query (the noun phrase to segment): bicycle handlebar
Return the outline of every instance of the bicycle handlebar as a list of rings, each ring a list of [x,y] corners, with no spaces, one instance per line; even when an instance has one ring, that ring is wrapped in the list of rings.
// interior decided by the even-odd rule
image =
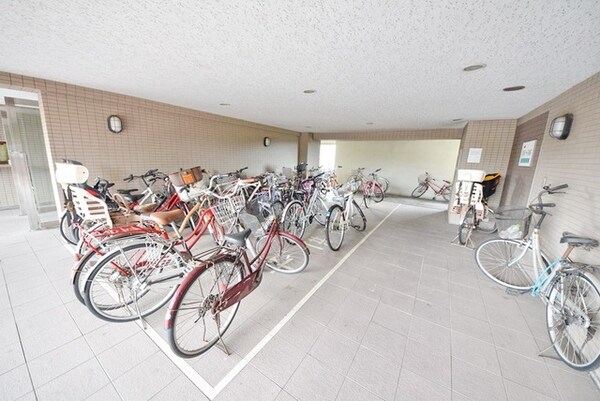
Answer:
[[[562,184],[555,187],[550,188],[548,187],[544,188],[547,193],[552,194],[558,191],[563,189],[568,188],[568,184],[564,183],[566,184]]]

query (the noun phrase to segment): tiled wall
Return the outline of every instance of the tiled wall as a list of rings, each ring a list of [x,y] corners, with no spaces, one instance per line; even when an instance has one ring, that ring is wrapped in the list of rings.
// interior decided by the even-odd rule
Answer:
[[[465,127],[458,160],[457,165],[457,169],[468,169],[483,170],[487,173],[499,172],[505,179],[511,152],[512,146],[515,135],[516,125],[516,120],[487,120],[483,121],[472,121]],[[504,178],[497,189],[495,194],[489,198],[490,206],[495,207],[499,205],[504,185]],[[470,148],[482,148],[481,158],[479,163],[467,163]]]
[[[541,146],[541,150],[530,194],[530,198],[539,192],[545,183],[555,185],[568,182],[569,188],[565,194],[557,194],[547,198],[549,202],[554,202],[558,205],[551,211],[552,215],[545,220],[542,229],[542,246],[553,258],[559,256],[564,248],[559,242],[562,231],[569,231],[582,236],[589,236],[600,240],[600,81],[600,72],[518,119],[520,125],[543,113],[548,112],[547,128],[555,117],[571,112],[574,118],[570,136],[565,140],[556,140],[544,134]],[[576,251],[573,255],[574,259],[598,264],[600,259],[600,250],[595,248],[592,252]]]
[[[82,162],[89,168],[91,177],[102,176],[115,181],[118,187],[128,187],[120,180],[131,173],[140,174],[151,168],[158,168],[166,172],[199,165],[209,170],[225,172],[247,166],[252,175],[268,170],[277,170],[297,163],[298,133],[276,128],[137,98],[46,80],[0,72],[0,85],[14,89],[39,91],[41,112],[49,142],[50,155],[54,161],[64,158],[71,158]],[[122,118],[125,129],[120,135],[108,132],[106,120],[110,114],[117,114]],[[272,140],[271,146],[263,147],[263,136],[269,136]]]
[[[532,182],[537,165],[548,114],[544,113],[524,123],[517,126],[515,137],[501,201],[501,205],[519,206],[523,206],[527,205]],[[519,160],[523,143],[534,140],[536,141],[531,166],[519,166]]]

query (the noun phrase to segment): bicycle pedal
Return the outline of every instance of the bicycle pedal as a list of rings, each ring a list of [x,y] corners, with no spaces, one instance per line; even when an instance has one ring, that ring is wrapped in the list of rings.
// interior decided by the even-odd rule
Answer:
[[[530,291],[528,290],[519,290],[510,288],[506,288],[505,292],[508,296],[509,295],[515,296],[524,294]]]

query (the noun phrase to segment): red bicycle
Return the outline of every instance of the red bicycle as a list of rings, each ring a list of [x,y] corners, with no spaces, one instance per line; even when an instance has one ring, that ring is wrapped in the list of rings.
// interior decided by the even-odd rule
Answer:
[[[183,280],[172,299],[167,311],[165,323],[168,340],[172,349],[177,355],[187,358],[198,356],[212,347],[220,339],[227,353],[230,354],[223,340],[223,335],[231,324],[239,307],[239,302],[257,288],[262,281],[264,266],[284,273],[298,273],[305,269],[309,260],[309,250],[302,240],[291,234],[280,231],[279,220],[275,217],[271,222],[266,234],[258,237],[255,244],[250,239],[252,231],[248,228],[241,232],[224,236],[227,246],[218,248],[211,257],[200,264]]]

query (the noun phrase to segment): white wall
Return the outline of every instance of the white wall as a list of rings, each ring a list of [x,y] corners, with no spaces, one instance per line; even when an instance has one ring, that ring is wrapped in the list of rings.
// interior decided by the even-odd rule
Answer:
[[[381,175],[389,179],[391,183],[388,193],[402,195],[409,195],[418,184],[417,177],[426,171],[439,180],[443,179],[452,180],[457,160],[460,143],[460,140],[401,140],[397,141],[336,141],[336,164],[343,167],[336,170],[341,181],[345,181],[352,171],[358,167],[366,167],[367,173],[378,168],[382,168]]]

